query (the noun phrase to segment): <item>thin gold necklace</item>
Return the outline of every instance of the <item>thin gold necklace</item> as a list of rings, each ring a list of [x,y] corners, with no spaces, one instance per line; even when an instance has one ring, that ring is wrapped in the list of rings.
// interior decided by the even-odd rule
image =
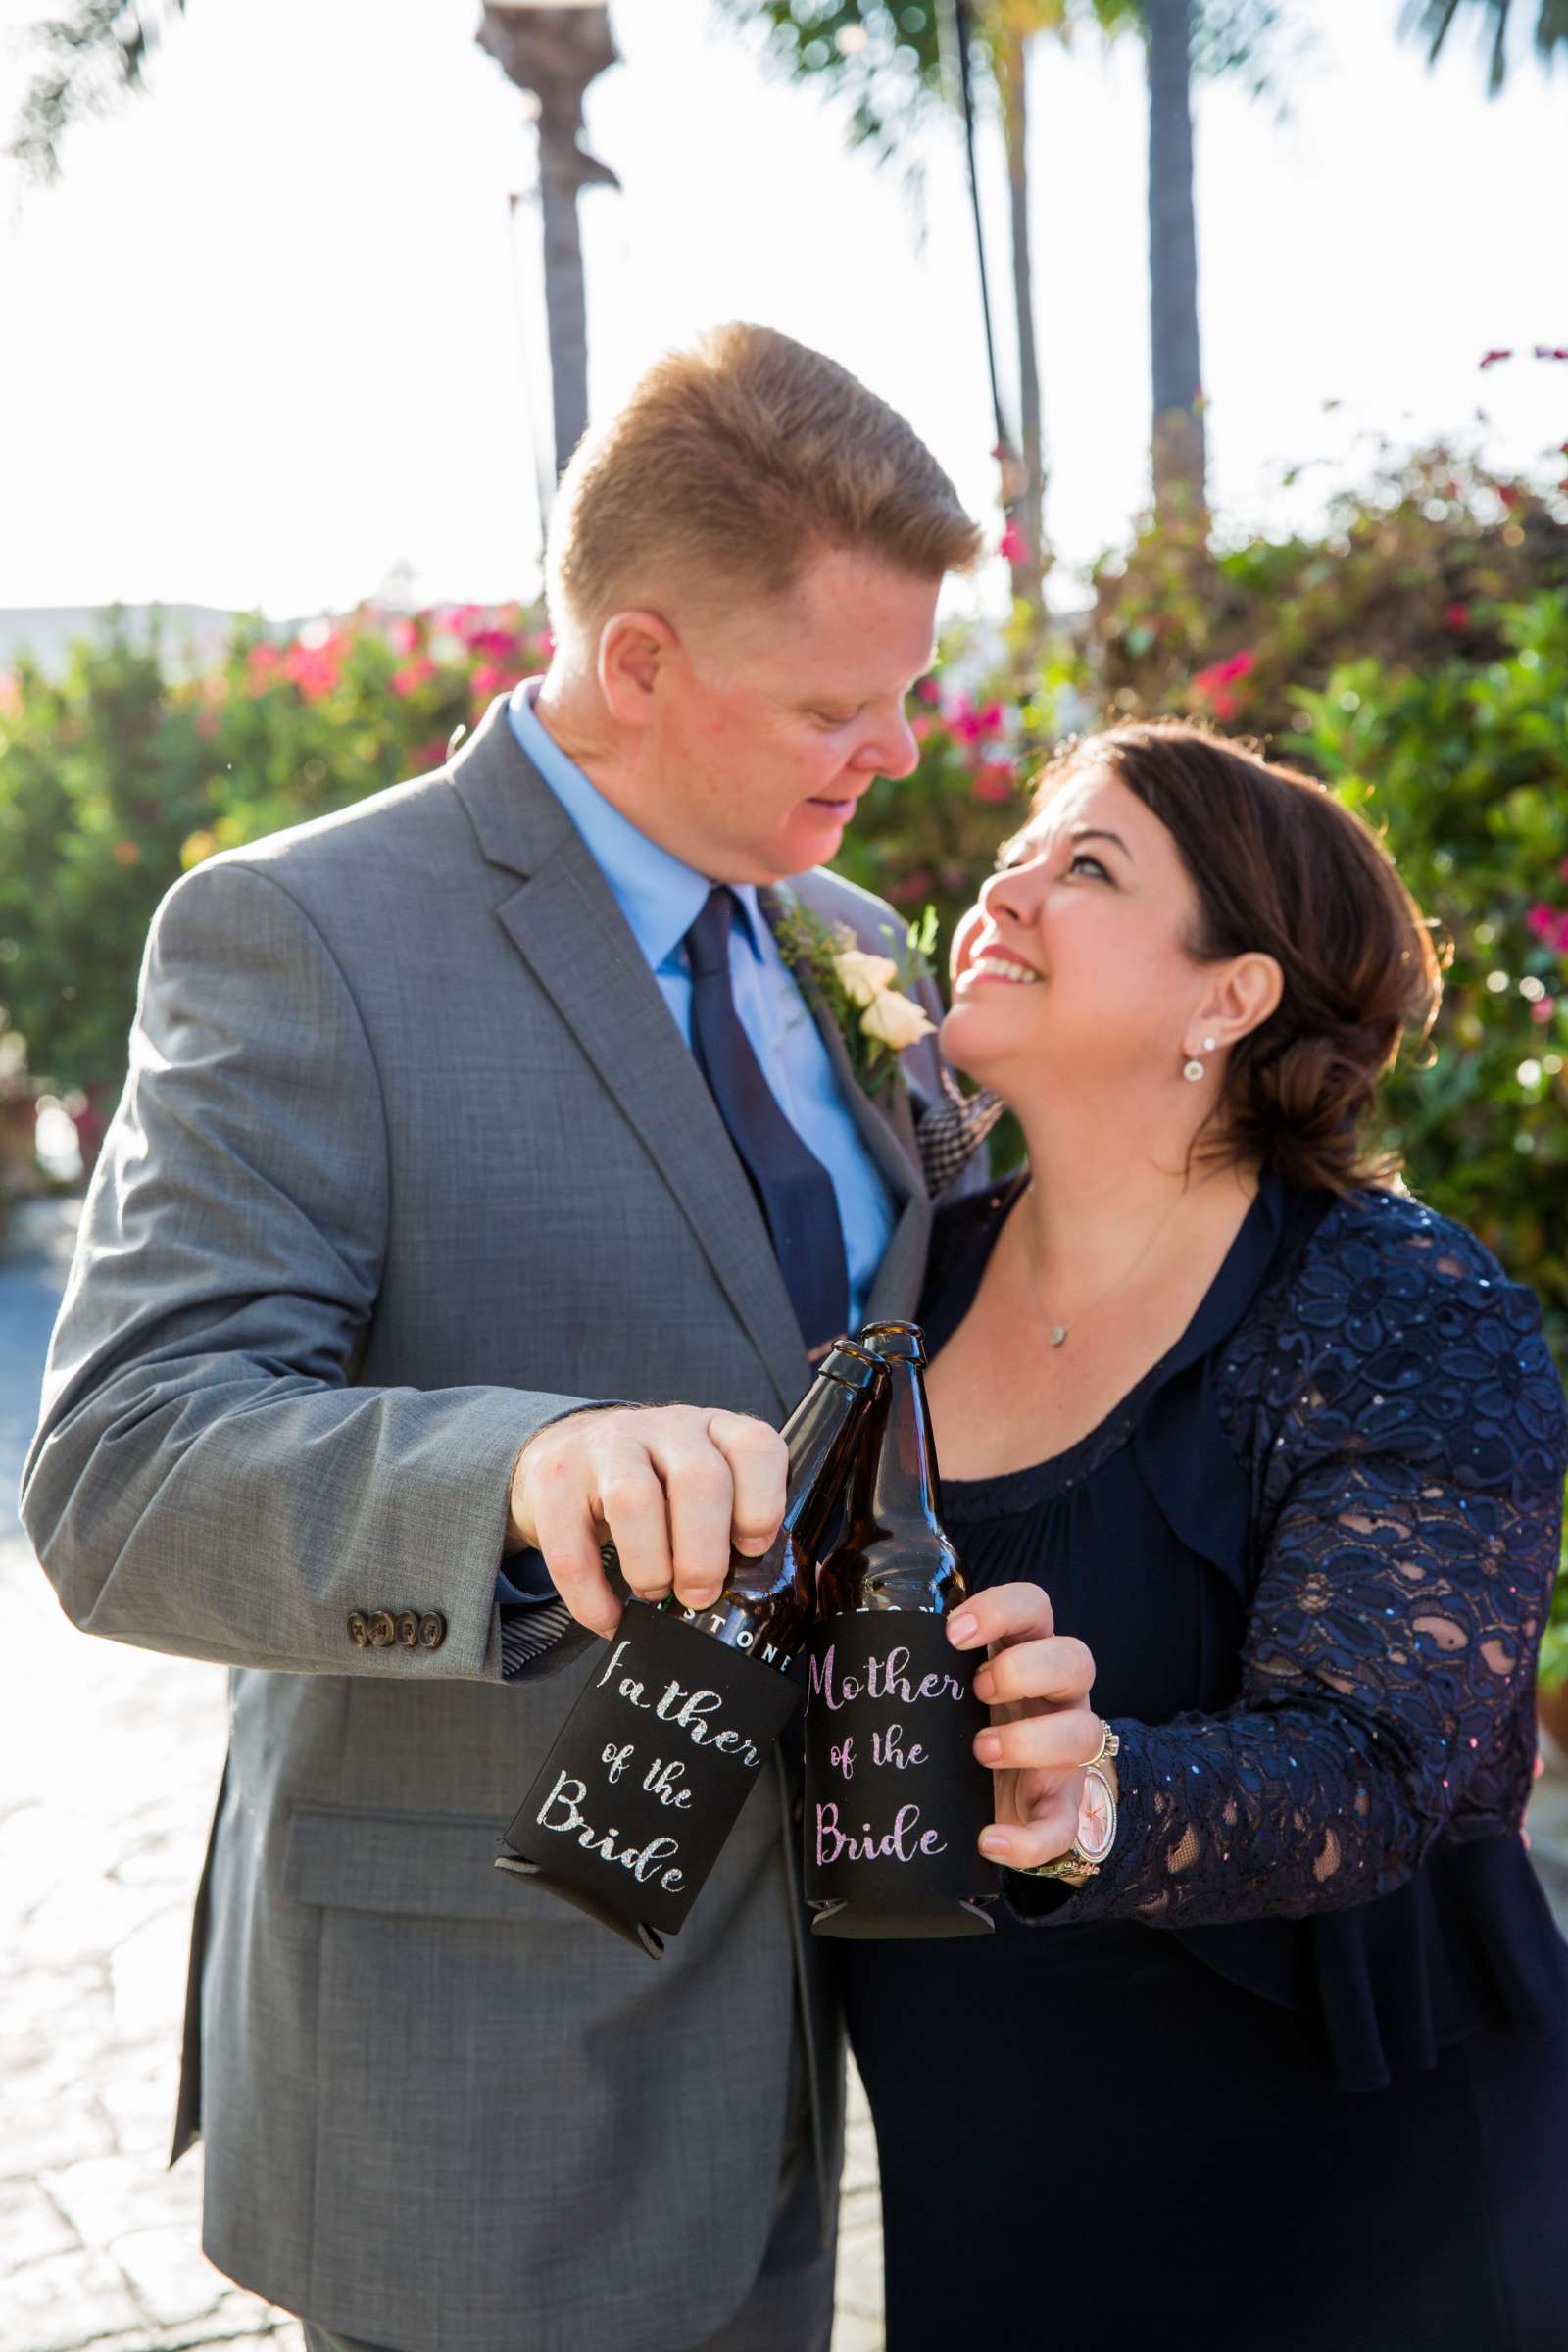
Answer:
[[[1048,1337],[1053,1348],[1060,1348],[1077,1327],[1113,1294],[1127,1283],[1149,1255],[1154,1244],[1179,1207],[1210,1179],[1205,1176],[1197,1184],[1179,1194],[1154,1227],[1137,1255],[1116,1279],[1078,1312],[1071,1323],[1053,1323],[1048,1325]],[[1032,1178],[1026,1188],[1026,1194],[1034,1190]]]

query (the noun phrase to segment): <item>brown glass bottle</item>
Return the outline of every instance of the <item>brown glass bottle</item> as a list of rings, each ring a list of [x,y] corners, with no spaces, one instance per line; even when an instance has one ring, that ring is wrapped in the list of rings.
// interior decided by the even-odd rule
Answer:
[[[856,1346],[835,1346],[784,1428],[790,1468],[783,1524],[760,1558],[732,1552],[726,1588],[711,1608],[693,1613],[666,1599],[656,1608],[630,1601],[504,1836],[496,1866],[559,1896],[657,1956],[698,1897],[773,1746],[802,1705],[801,1678],[793,1675],[813,1612],[817,1563],[865,1417],[888,1380],[880,1359]]]
[[[786,1506],[782,1524],[767,1551],[755,1557],[733,1550],[725,1588],[712,1606],[693,1612],[670,1597],[659,1605],[665,1611],[785,1674],[801,1661],[816,1604],[816,1572],[821,1548],[868,1415],[886,1387],[887,1373],[877,1355],[853,1343],[840,1341],[820,1363],[812,1384],[782,1427],[789,1460]]]
[[[871,1430],[858,1459],[847,1526],[818,1582],[817,1609],[824,1616],[843,1610],[905,1609],[950,1614],[968,1594],[957,1553],[942,1525],[939,1472],[922,1374],[925,1361],[923,1335],[916,1324],[883,1322],[863,1327],[858,1344],[887,1364],[888,1388],[880,1428]]]
[[[990,1716],[973,1694],[971,1664],[952,1649],[936,1625],[965,1600],[969,1589],[956,1548],[942,1524],[940,1478],[923,1378],[924,1337],[914,1324],[884,1322],[863,1327],[858,1341],[885,1363],[889,1384],[858,1455],[845,1527],[818,1579],[816,1635],[808,1724],[807,1889],[816,1934],[844,1937],[957,1936],[992,1932],[986,1901],[998,1891],[996,1876],[974,1842],[992,1816],[992,1775],[974,1758],[972,1740]],[[924,1622],[900,1630],[899,1615]],[[847,1774],[846,1749],[858,1749]]]

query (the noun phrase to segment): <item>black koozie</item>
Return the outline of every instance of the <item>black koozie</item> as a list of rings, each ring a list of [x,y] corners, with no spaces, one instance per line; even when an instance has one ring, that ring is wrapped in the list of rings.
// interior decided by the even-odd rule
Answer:
[[[632,1598],[506,1835],[496,1866],[536,1883],[658,1957],[665,1935],[679,1931],[781,1732],[802,1703],[801,1684],[679,1618]]]
[[[993,1923],[974,1898],[997,1890],[997,1874],[978,1852],[976,1839],[994,1817],[994,1777],[973,1755],[973,1740],[991,1716],[971,1688],[975,1664],[948,1642],[946,1616],[927,1611],[867,1609],[839,1613],[816,1622],[810,1655],[807,1730],[808,1774],[805,1830],[805,1887],[816,1932],[842,1937],[898,1939],[988,1931]]]

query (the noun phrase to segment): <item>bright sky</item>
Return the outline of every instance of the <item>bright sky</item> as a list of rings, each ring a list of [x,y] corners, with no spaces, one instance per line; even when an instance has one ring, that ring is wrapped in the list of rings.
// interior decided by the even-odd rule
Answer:
[[[516,94],[472,41],[477,0],[191,0],[157,60],[152,96],[72,135],[58,189],[22,189],[0,223],[0,300],[9,331],[0,390],[0,606],[166,599],[299,613],[349,605],[406,562],[422,595],[484,599],[532,590],[538,535],[529,396],[540,367],[535,260],[512,227],[508,195],[531,185],[533,141]],[[1568,76],[1547,81],[1525,57],[1510,91],[1489,107],[1468,38],[1433,74],[1394,35],[1400,0],[1316,0],[1316,53],[1293,82],[1289,122],[1221,85],[1199,98],[1199,238],[1214,498],[1228,519],[1282,517],[1281,466],[1309,465],[1297,498],[1354,467],[1358,430],[1409,439],[1465,432],[1486,404],[1485,454],[1523,463],[1568,437],[1568,367],[1529,360],[1477,373],[1489,346],[1568,345],[1561,225]],[[811,94],[767,79],[708,0],[619,0],[611,13],[625,62],[594,86],[588,141],[623,183],[584,199],[593,405],[602,414],[655,351],[710,320],[747,315],[825,348],[909,415],[978,510],[994,515],[989,411],[969,227],[956,138],[932,138],[924,245],[896,177],[846,152],[838,123]],[[1142,54],[1084,46],[1070,58],[1041,49],[1032,80],[1036,286],[1051,462],[1050,526],[1064,557],[1078,562],[1123,536],[1147,483],[1148,357]],[[14,37],[47,0],[0,0],[0,116],[8,136],[24,75]],[[994,298],[1005,320],[1004,180],[988,144]]]

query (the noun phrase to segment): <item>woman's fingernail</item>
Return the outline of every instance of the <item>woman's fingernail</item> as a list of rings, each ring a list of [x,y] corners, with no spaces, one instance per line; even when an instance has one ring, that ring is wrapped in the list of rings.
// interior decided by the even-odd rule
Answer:
[[[1005,1833],[996,1830],[988,1830],[981,1834],[979,1841],[980,1850],[990,1856],[1004,1861],[1011,1852],[1011,1841]]]
[[[989,1702],[993,1694],[994,1687],[994,1676],[988,1664],[982,1667],[975,1675],[972,1686],[976,1695]]]
[[[974,1641],[979,1631],[977,1620],[970,1614],[963,1614],[949,1622],[949,1640],[956,1646],[966,1646]]]
[[[995,1764],[1001,1756],[1002,1744],[1000,1734],[993,1730],[986,1730],[977,1735],[974,1743],[974,1753],[985,1764]]]

